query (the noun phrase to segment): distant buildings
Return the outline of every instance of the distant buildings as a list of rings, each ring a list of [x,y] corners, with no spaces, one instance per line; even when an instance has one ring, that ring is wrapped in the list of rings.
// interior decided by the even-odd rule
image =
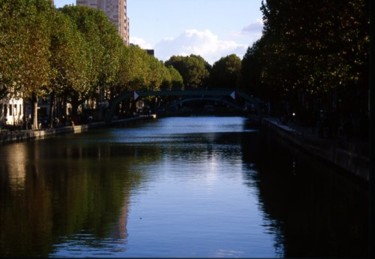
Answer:
[[[129,45],[129,20],[127,16],[127,4],[126,0],[76,0],[77,5],[81,5],[86,6],[93,8],[100,9],[107,15],[112,23],[117,27],[119,34],[123,40],[126,45]]]
[[[146,51],[149,55],[154,56],[155,56],[154,51],[154,49],[146,49]]]

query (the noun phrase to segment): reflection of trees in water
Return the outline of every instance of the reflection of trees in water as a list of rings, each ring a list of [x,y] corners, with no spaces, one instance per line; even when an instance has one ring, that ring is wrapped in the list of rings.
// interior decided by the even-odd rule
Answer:
[[[0,199],[0,256],[48,256],[53,250],[52,245],[59,242],[59,237],[65,237],[79,233],[83,231],[91,234],[96,238],[119,238],[126,239],[127,213],[131,189],[136,187],[141,181],[142,175],[129,170],[129,165],[137,163],[146,163],[159,158],[158,150],[149,150],[135,149],[128,146],[114,145],[92,145],[70,144],[54,146],[55,141],[45,142],[21,143],[13,145],[4,146],[0,152],[1,158],[0,179],[1,192]]]
[[[271,232],[276,233],[275,247],[283,247],[283,257],[319,256],[317,257],[335,256],[339,257],[346,256],[367,256],[368,248],[368,194],[365,187],[359,185],[343,175],[339,174],[336,169],[330,167],[292,147],[283,145],[272,139],[263,139],[257,153],[248,152],[248,144],[244,145],[245,157],[249,156],[255,158],[248,160],[250,166],[255,164],[256,173],[248,174],[249,182],[257,186],[259,193],[259,200],[265,215],[265,219]]]

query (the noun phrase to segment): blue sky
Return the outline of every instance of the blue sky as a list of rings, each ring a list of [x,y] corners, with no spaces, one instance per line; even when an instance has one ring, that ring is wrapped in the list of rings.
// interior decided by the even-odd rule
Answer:
[[[261,0],[127,0],[127,13],[130,20],[130,42],[136,44],[144,48],[155,50],[155,56],[159,59],[164,61],[173,55],[186,55],[195,54],[200,55],[211,64],[223,57],[233,53],[242,58],[248,47],[252,45],[254,41],[260,38],[262,30],[262,14],[260,10]],[[67,4],[75,4],[77,0],[55,0],[55,7],[61,7]]]

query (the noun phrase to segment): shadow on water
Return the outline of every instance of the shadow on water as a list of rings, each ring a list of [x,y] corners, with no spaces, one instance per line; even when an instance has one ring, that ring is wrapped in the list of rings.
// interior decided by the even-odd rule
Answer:
[[[78,143],[56,142],[53,138],[42,142],[20,143],[4,146],[0,151],[0,257],[7,257],[22,256],[33,257],[37,256],[46,257],[54,253],[56,247],[66,239],[75,240],[74,235],[80,246],[95,247],[99,243],[94,240],[109,239],[108,246],[114,245],[110,240],[122,240],[126,243],[127,235],[126,225],[129,201],[132,189],[138,187],[143,176],[138,172],[134,172],[129,165],[140,162],[145,163],[158,157],[158,151],[137,151],[139,160],[134,160],[134,149],[109,144],[93,145]],[[81,236],[92,236],[92,238],[78,238]]]
[[[269,133],[262,132],[258,138],[253,138],[242,142],[244,160],[248,166],[256,170],[257,174],[247,174],[248,182],[257,187],[260,205],[264,213],[264,219],[270,231],[276,234],[275,243],[275,249],[282,248],[284,257],[368,257],[369,222],[368,195],[368,187],[366,183],[355,181],[338,169],[306,154],[294,147]]]

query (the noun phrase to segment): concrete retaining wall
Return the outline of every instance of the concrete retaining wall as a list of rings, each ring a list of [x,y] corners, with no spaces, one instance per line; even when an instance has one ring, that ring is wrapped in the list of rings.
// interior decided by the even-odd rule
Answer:
[[[59,134],[74,134],[86,132],[90,129],[95,128],[103,127],[113,125],[127,124],[128,123],[150,119],[154,119],[157,117],[154,115],[142,115],[140,116],[118,120],[116,120],[107,125],[105,122],[93,122],[85,125],[69,126],[59,128],[55,128],[42,130],[35,130],[37,131],[31,130],[0,130],[0,145],[3,144],[32,140],[42,139]]]
[[[34,131],[32,130],[7,131],[2,130],[0,134],[0,143],[3,144],[17,142],[25,141],[35,139],[42,139],[51,136],[59,134],[63,134],[78,133],[84,132],[88,130],[88,126],[86,125],[81,125],[79,126],[70,126],[58,128],[41,130]]]
[[[307,152],[326,161],[330,162],[339,167],[347,171],[353,175],[363,179],[369,182],[369,156],[360,153],[355,145],[346,145],[343,147],[331,140],[319,139],[304,135],[290,127],[281,124],[271,119],[263,119],[262,125],[271,130],[279,136],[285,139]]]

